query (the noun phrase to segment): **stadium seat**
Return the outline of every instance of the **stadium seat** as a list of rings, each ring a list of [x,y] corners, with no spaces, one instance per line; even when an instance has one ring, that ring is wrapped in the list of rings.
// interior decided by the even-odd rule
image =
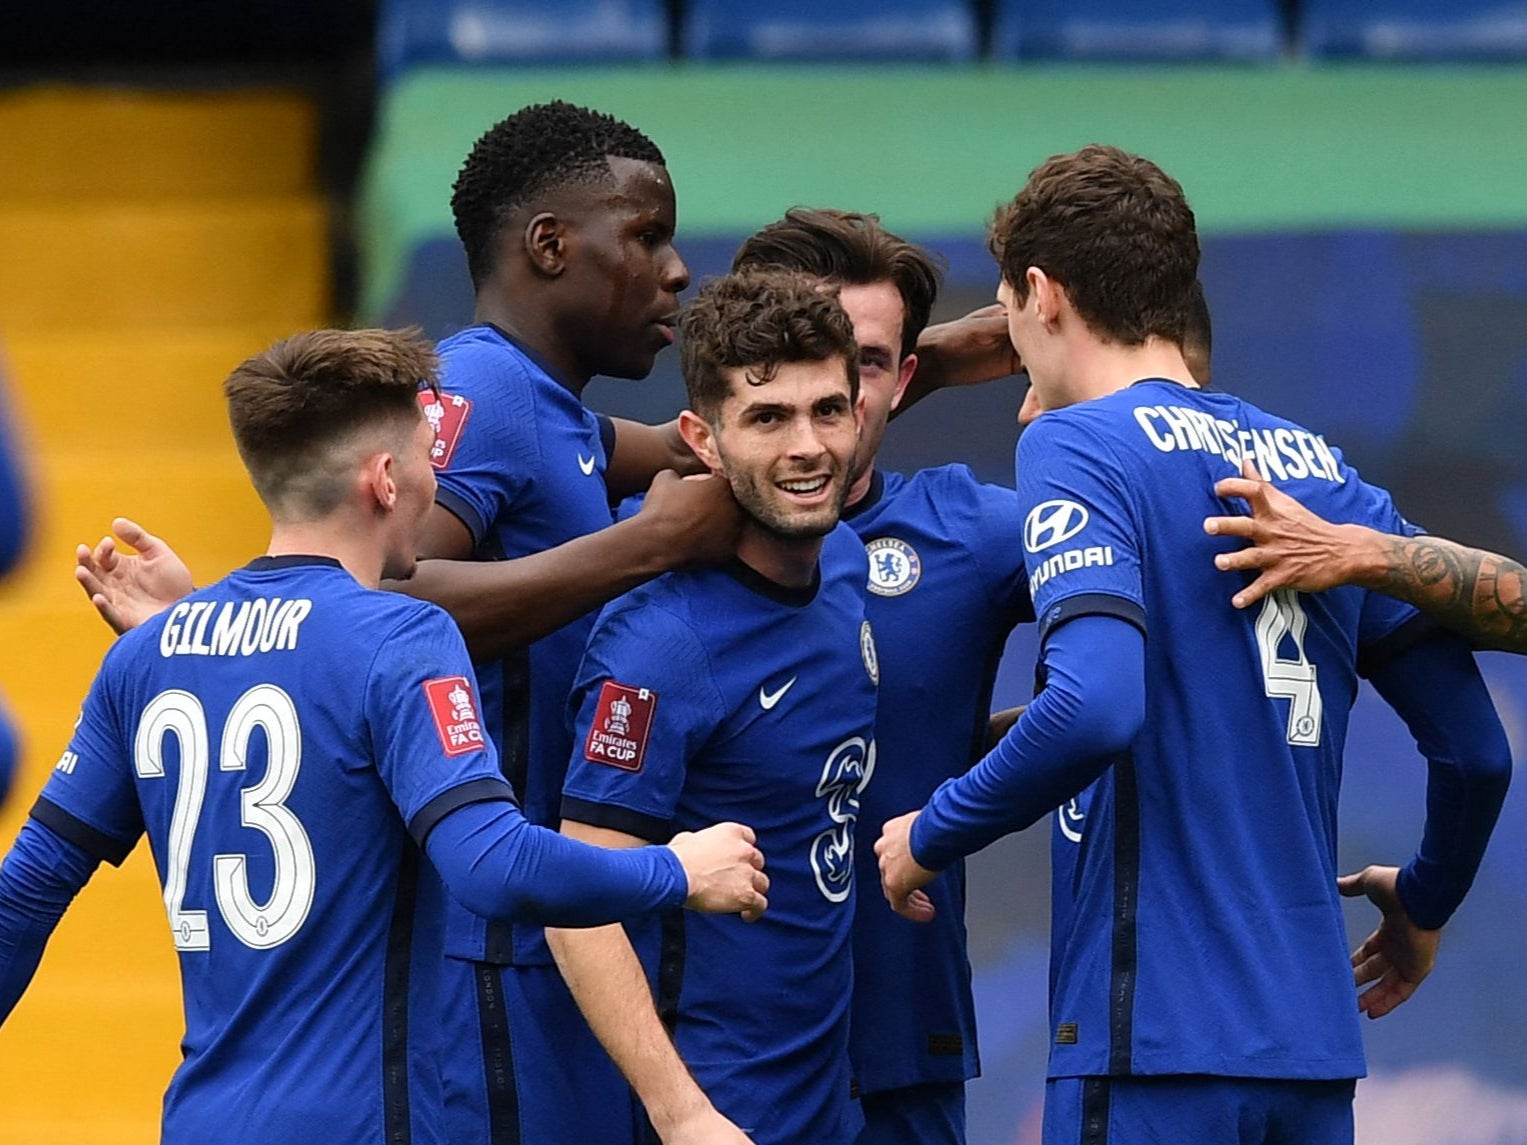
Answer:
[[[1384,60],[1527,60],[1527,3],[1496,0],[1304,0],[1300,39],[1306,54],[1318,57],[1361,57]]]
[[[560,64],[662,59],[668,54],[668,26],[664,0],[558,0],[554,5],[541,0],[384,0],[379,18],[378,64],[383,78],[393,78],[411,66],[426,64],[542,63]]]
[[[1000,59],[1260,61],[1278,58],[1284,48],[1278,0],[1158,0],[1146,6],[1134,0],[998,0],[993,39],[993,55]]]
[[[803,0],[690,0],[683,35],[684,54],[691,58],[808,61],[960,61],[975,58],[978,42],[973,10],[968,0]]]

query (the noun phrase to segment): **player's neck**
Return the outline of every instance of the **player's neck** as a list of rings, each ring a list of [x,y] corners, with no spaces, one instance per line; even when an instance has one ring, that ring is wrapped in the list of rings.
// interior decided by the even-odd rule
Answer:
[[[493,325],[536,359],[556,381],[581,398],[582,393],[591,377],[579,366],[575,357],[556,334],[554,321],[551,317],[526,308],[513,307],[503,293],[485,290],[477,295],[473,322]]]
[[[292,556],[296,555],[329,557],[337,561],[362,585],[372,589],[379,588],[384,561],[382,547],[377,539],[364,536],[365,530],[339,526],[333,521],[274,524],[267,552],[268,556]]]
[[[1064,380],[1066,404],[1076,404],[1107,396],[1148,378],[1166,378],[1191,388],[1198,387],[1186,365],[1180,346],[1154,335],[1141,345],[1127,346],[1090,337],[1080,341],[1073,349],[1070,367]]]
[[[737,558],[768,580],[792,588],[807,587],[813,582],[823,541],[822,537],[789,538],[768,531],[754,521],[746,521],[736,548]]]
[[[845,497],[844,506],[845,511],[856,506],[868,496],[872,488],[875,471],[874,462],[872,458],[870,462],[864,470],[851,484]]]

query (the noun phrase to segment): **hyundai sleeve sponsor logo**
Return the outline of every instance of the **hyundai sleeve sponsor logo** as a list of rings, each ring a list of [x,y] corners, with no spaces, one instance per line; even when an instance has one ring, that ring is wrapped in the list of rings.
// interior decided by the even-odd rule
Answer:
[[[1080,533],[1088,523],[1090,514],[1086,508],[1075,502],[1067,500],[1050,500],[1037,505],[1027,516],[1024,530],[1026,550],[1032,553],[1037,553],[1066,541]]]

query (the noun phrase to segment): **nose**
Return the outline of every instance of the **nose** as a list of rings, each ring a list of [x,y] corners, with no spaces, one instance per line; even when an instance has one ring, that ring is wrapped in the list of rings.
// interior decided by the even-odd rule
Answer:
[[[825,449],[815,420],[810,415],[792,419],[789,437],[786,443],[789,457],[795,460],[813,461],[824,455]]]
[[[669,254],[662,271],[662,281],[665,288],[674,294],[678,294],[688,287],[691,278],[689,268],[676,248],[669,246]]]

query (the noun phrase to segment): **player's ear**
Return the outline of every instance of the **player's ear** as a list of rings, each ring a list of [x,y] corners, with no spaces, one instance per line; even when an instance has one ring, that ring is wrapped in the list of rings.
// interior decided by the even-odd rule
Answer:
[[[1035,309],[1035,316],[1043,325],[1052,326],[1057,321],[1064,293],[1063,287],[1038,267],[1029,267],[1026,273],[1031,302]]]
[[[899,367],[897,381],[893,394],[890,408],[894,411],[900,406],[905,392],[917,369],[918,359],[915,352],[908,354],[903,358]]]
[[[721,458],[716,446],[714,429],[706,420],[696,413],[686,409],[678,416],[678,430],[682,438],[699,460],[712,472],[720,472],[722,468]]]
[[[389,512],[396,506],[398,495],[395,471],[396,463],[393,454],[384,451],[371,455],[362,466],[361,484],[365,495],[383,512]]]
[[[560,276],[565,269],[567,260],[568,228],[564,221],[551,212],[541,212],[529,220],[523,233],[523,243],[526,254],[533,267],[540,273],[549,277]]]

